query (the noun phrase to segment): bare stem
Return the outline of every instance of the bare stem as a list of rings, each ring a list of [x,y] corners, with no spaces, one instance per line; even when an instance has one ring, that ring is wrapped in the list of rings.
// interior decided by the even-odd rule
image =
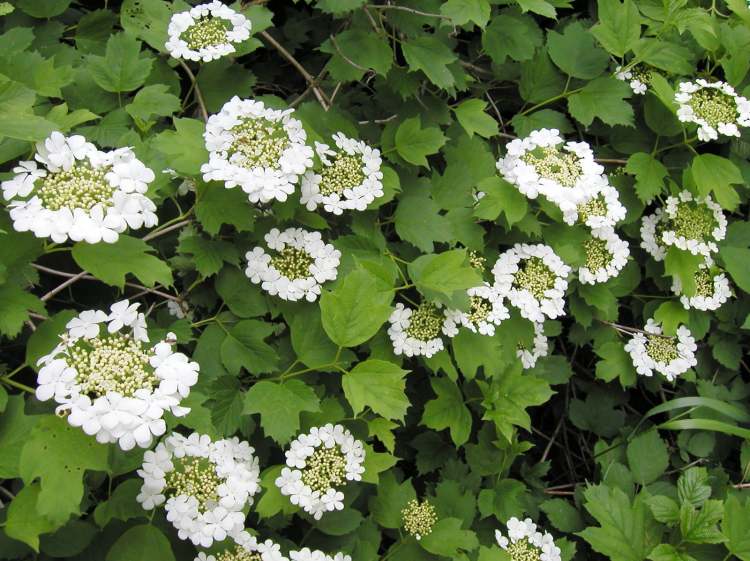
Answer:
[[[202,93],[198,85],[196,77],[187,64],[182,60],[178,59],[180,66],[184,69],[190,80],[193,87],[195,96],[197,101],[204,121],[208,121],[208,114],[207,110]]]

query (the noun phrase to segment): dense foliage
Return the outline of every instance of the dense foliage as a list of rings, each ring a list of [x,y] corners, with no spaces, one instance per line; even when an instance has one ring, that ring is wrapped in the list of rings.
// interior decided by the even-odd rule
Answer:
[[[313,560],[468,561],[606,559],[625,561],[750,560],[750,372],[744,357],[750,326],[750,107],[741,95],[750,96],[750,11],[744,0],[387,0],[234,1],[224,20],[171,18],[191,8],[184,0],[12,0],[0,3],[0,148],[4,199],[0,223],[0,559],[151,560]],[[173,499],[180,489],[228,525],[197,527]],[[218,38],[230,45],[198,53]]]

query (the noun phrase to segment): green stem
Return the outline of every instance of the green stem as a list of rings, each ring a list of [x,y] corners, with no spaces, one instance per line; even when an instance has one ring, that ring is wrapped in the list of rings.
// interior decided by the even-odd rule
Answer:
[[[7,385],[27,392],[33,394],[35,393],[35,389],[29,386],[16,381],[11,379],[4,376],[5,377],[0,377],[0,382]]]
[[[580,92],[583,88],[578,88],[578,89],[567,91],[536,104],[529,108],[521,112],[520,115],[526,115],[542,107],[551,103],[567,97],[573,94]]]

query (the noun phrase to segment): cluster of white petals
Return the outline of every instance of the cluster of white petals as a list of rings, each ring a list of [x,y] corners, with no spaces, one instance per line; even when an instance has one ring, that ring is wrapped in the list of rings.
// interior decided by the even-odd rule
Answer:
[[[680,121],[694,123],[698,125],[697,133],[700,140],[705,141],[717,140],[720,135],[731,137],[740,137],[739,127],[750,127],[750,101],[744,97],[737,94],[731,85],[720,81],[710,82],[704,79],[698,79],[694,82],[684,82],[679,85],[679,90],[675,95],[675,100],[678,104],[677,116]]]
[[[595,162],[593,153],[587,142],[566,142],[557,129],[540,129],[531,132],[526,138],[513,140],[506,145],[507,155],[497,161],[497,169],[506,180],[517,187],[519,191],[530,199],[534,199],[541,194],[554,203],[565,213],[574,211],[576,207],[597,194],[608,184],[603,167]]]
[[[574,208],[570,208],[563,212],[563,218],[566,223],[573,226],[579,220],[585,225],[591,228],[613,227],[626,217],[626,209],[619,200],[619,192],[612,186],[608,184],[601,187],[598,193]]]
[[[663,337],[661,325],[650,318],[644,329],[644,333],[638,332],[633,334],[632,339],[625,345],[625,349],[630,355],[633,363],[639,375],[650,377],[657,371],[671,381],[697,364],[695,353],[697,346],[688,328],[682,325],[677,328],[675,337]]]
[[[275,227],[264,236],[269,249],[278,253],[274,256],[269,254],[260,246],[246,253],[247,265],[245,272],[253,284],[260,284],[262,289],[285,300],[292,301],[303,299],[313,303],[320,295],[322,283],[336,279],[341,252],[332,245],[324,243],[319,232],[310,232],[300,228],[288,228],[282,232]]]
[[[534,322],[543,322],[546,317],[553,319],[563,315],[565,302],[564,298],[568,285],[567,278],[571,270],[549,246],[542,244],[516,244],[512,248],[500,255],[492,270],[496,288],[502,297],[507,298],[512,305],[518,308],[523,317]]]
[[[301,180],[301,202],[310,212],[322,205],[325,211],[340,215],[346,210],[364,211],[376,198],[384,196],[381,167],[382,162],[379,150],[371,147],[364,142],[349,138],[340,132],[332,136],[338,151],[332,149],[326,144],[315,142],[315,148],[322,170],[308,170]]]
[[[544,323],[538,322],[534,324],[534,335],[532,348],[519,347],[516,351],[516,355],[521,362],[524,369],[529,369],[534,367],[539,358],[546,357],[549,353],[549,343],[547,338],[544,333]]]
[[[634,72],[633,69],[624,69],[620,66],[617,66],[615,72],[615,76],[619,81],[627,82],[634,94],[639,95],[645,95],[647,88],[647,84],[639,74],[638,72]]]
[[[173,349],[175,343],[173,334],[152,346],[142,345],[149,341],[144,316],[137,311],[139,304],[131,304],[127,300],[112,304],[110,313],[99,310],[87,310],[69,321],[59,343],[52,352],[38,360],[41,367],[38,376],[37,398],[43,401],[51,399],[58,403],[57,413],[65,413],[70,424],[79,427],[102,443],[117,442],[122,449],[129,450],[135,446],[150,447],[154,436],[165,434],[164,412],[170,412],[176,416],[185,416],[191,409],[179,405],[198,379],[199,365]]]
[[[444,344],[440,333],[452,338],[457,332],[456,323],[445,314],[436,304],[424,303],[416,310],[398,302],[389,319],[390,326],[387,332],[392,342],[393,350],[396,355],[404,355],[408,357],[421,356],[429,358],[444,349]]]
[[[227,188],[239,187],[245,192],[252,203],[266,203],[273,200],[285,201],[294,190],[299,178],[313,163],[313,150],[306,144],[307,136],[301,122],[291,116],[294,109],[280,110],[269,109],[260,101],[241,99],[235,95],[231,100],[224,104],[219,113],[209,116],[204,135],[206,148],[209,152],[209,161],[200,167],[205,181],[222,181]]]
[[[208,547],[227,538],[240,536],[244,528],[245,514],[242,509],[253,503],[253,497],[259,490],[259,466],[252,447],[236,438],[213,441],[209,436],[193,433],[187,437],[173,432],[153,450],[145,452],[143,466],[137,473],[144,481],[137,499],[147,511],[164,504],[167,518],[178,531],[179,539],[189,539],[193,544]],[[193,493],[201,492],[200,498]]]
[[[512,561],[525,561],[536,558],[540,561],[561,561],[561,549],[556,546],[552,535],[547,532],[542,533],[537,530],[537,525],[529,518],[523,520],[513,517],[506,522],[507,532],[507,537],[499,530],[494,531],[497,544],[508,553]]]
[[[587,263],[578,269],[578,279],[583,284],[593,284],[602,283],[617,276],[627,263],[630,252],[627,242],[618,237],[613,228],[609,227],[591,229],[591,239],[583,244],[587,255]]]
[[[716,310],[732,297],[732,291],[727,277],[722,271],[715,269],[713,259],[707,257],[705,263],[701,264],[694,276],[696,287],[696,293],[690,297],[682,292],[682,283],[678,277],[673,277],[672,291],[677,296],[685,309],[695,309],[705,311]]]
[[[243,42],[250,37],[251,21],[241,14],[216,0],[211,2],[198,5],[188,10],[173,15],[168,26],[168,40],[164,46],[172,57],[195,61],[209,62],[236,52],[234,44]]]
[[[281,553],[280,546],[271,540],[259,541],[245,530],[234,536],[233,544],[226,546],[221,554],[208,554],[201,551],[193,561],[243,561],[247,559],[253,559],[258,555],[261,561],[290,561]]]
[[[68,240],[92,243],[105,242],[114,243],[125,230],[156,226],[158,222],[155,204],[143,194],[155,177],[154,172],[137,159],[132,149],[127,147],[105,152],[99,150],[81,135],[67,137],[54,131],[45,141],[37,143],[35,161],[21,161],[13,168],[14,178],[2,182],[3,197],[8,202],[14,229],[21,232],[30,231],[38,238],[50,238],[58,244]]]
[[[453,338],[458,332],[458,327],[463,326],[475,333],[490,336],[494,335],[496,326],[500,325],[502,321],[510,317],[509,311],[504,303],[504,299],[496,287],[485,282],[482,286],[470,288],[466,291],[471,300],[471,306],[469,311],[453,310],[447,310],[445,314],[446,318],[444,326],[444,333]]]
[[[290,497],[290,501],[318,520],[327,512],[343,509],[344,494],[340,489],[349,481],[360,481],[364,471],[365,450],[361,441],[355,439],[348,429],[340,425],[329,424],[319,427],[313,427],[309,433],[299,435],[290,445],[289,449],[285,452],[287,467],[283,468],[275,483],[283,495]]]
[[[290,557],[292,561],[352,561],[351,556],[339,552],[332,556],[325,553],[319,550],[311,550],[307,547],[297,551],[290,551]]]

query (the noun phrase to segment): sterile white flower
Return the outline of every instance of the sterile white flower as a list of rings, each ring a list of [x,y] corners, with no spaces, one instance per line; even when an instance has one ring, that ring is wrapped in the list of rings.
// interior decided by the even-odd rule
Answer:
[[[349,430],[340,425],[327,424],[320,427],[313,427],[309,433],[301,434],[291,442],[289,448],[285,453],[287,467],[283,468],[275,483],[283,495],[290,497],[290,501],[318,520],[327,512],[344,509],[342,488],[348,481],[360,481],[364,468],[365,451],[361,441],[354,439]]]
[[[544,561],[561,561],[561,549],[554,544],[553,536],[547,532],[542,533],[537,530],[537,526],[529,517],[522,521],[515,517],[511,517],[506,523],[507,531],[507,537],[499,530],[494,531],[497,544],[506,551],[512,561],[529,561],[533,560]]]
[[[630,341],[625,345],[625,349],[630,355],[638,374],[650,377],[657,371],[671,381],[698,363],[695,354],[697,346],[688,328],[680,324],[676,331],[676,336],[672,337],[664,336],[661,325],[649,318],[643,332],[635,332]]]
[[[634,94],[639,95],[643,95],[646,93],[648,85],[651,79],[651,71],[640,65],[636,65],[636,66],[625,69],[618,65],[615,71],[615,76],[619,81],[627,82]]]
[[[290,557],[292,561],[352,561],[352,558],[348,555],[338,552],[333,557],[318,550],[311,550],[308,548],[304,548],[297,551],[290,551]]]
[[[475,333],[490,336],[494,335],[496,326],[509,317],[509,313],[502,296],[496,288],[488,283],[484,283],[482,286],[474,287],[467,290],[470,300],[470,307],[469,311],[453,310],[446,310],[445,315],[445,321],[444,332],[455,335],[458,331],[458,327],[463,326]]]
[[[586,261],[584,265],[578,268],[578,279],[583,284],[593,284],[602,283],[617,276],[626,264],[629,256],[628,243],[618,237],[614,230],[610,226],[591,230],[591,239],[585,241],[583,245],[586,255]]]
[[[695,197],[688,191],[681,191],[677,197],[672,196],[667,199],[664,209],[664,220],[661,224],[661,242],[668,246],[673,245],[682,250],[686,250],[695,255],[709,256],[713,252],[719,251],[716,242],[723,240],[726,234],[727,221],[720,206],[714,202],[710,196],[702,197]]]
[[[579,221],[590,228],[613,227],[625,218],[626,214],[626,208],[621,204],[617,189],[610,185],[606,185],[601,187],[600,191],[574,208],[571,208],[563,213],[563,219],[567,224],[572,225]]]
[[[694,123],[698,125],[697,133],[700,140],[704,141],[717,140],[720,135],[731,137],[740,137],[739,127],[750,127],[750,102],[745,97],[737,95],[733,87],[725,82],[717,81],[710,82],[704,79],[698,79],[694,82],[684,82],[679,85],[679,90],[675,95],[675,100],[678,104],[677,116],[680,121]]]
[[[694,276],[696,291],[694,295],[690,296],[683,294],[681,280],[677,277],[673,278],[672,290],[674,294],[680,297],[680,301],[685,309],[696,309],[706,311],[716,310],[733,296],[729,282],[725,274],[715,266],[711,258],[707,257],[705,263],[701,264]]]
[[[193,561],[290,561],[280,552],[280,546],[269,539],[264,541],[258,542],[256,538],[250,534],[246,530],[242,530],[230,543],[225,545],[220,553],[212,554],[207,554],[201,551]]]
[[[544,334],[544,323],[534,323],[534,336],[532,349],[527,348],[520,345],[516,352],[516,356],[520,359],[524,369],[529,369],[534,367],[539,358],[546,357],[549,353],[549,343],[547,338]]]
[[[395,355],[404,355],[408,357],[419,356],[430,357],[444,349],[441,333],[449,337],[455,336],[458,331],[456,323],[448,318],[438,305],[430,302],[422,302],[416,310],[397,302],[396,308],[389,318],[390,325],[388,333],[393,345]]]

